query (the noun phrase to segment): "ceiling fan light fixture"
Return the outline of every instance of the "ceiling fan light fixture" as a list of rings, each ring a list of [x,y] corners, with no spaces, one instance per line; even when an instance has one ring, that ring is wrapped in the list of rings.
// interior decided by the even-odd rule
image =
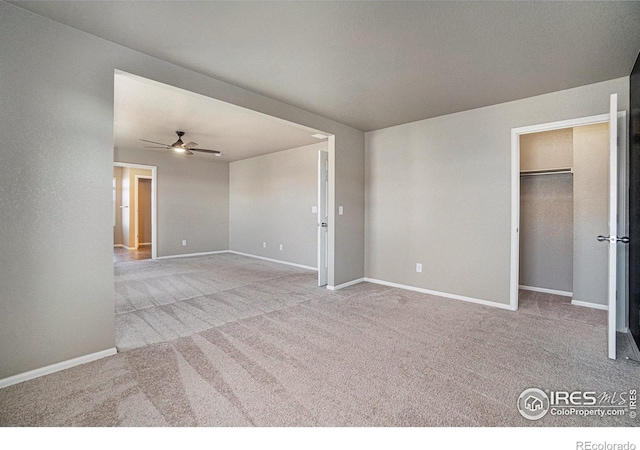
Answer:
[[[186,149],[180,146],[172,146],[172,147],[176,152],[181,153],[185,153]]]
[[[181,138],[185,133],[181,131],[176,131],[176,133],[178,136],[178,140],[170,146],[173,148],[178,150],[179,152],[179,149],[183,149],[184,151],[184,144]]]

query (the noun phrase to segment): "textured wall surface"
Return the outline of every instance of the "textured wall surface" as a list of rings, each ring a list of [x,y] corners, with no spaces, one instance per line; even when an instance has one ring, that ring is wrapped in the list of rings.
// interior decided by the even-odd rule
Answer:
[[[230,249],[241,252],[313,267],[317,267],[317,214],[312,213],[312,206],[318,205],[318,151],[327,149],[327,142],[230,163]],[[281,243],[284,250],[278,249]],[[266,241],[267,247],[262,246]]]
[[[215,251],[228,250],[229,221],[229,164],[211,159],[211,157],[186,157],[168,152],[115,148],[114,159],[118,162],[157,166],[157,232],[158,246],[157,253],[159,257]],[[187,246],[182,246],[182,240],[187,240]],[[131,179],[132,187],[134,180],[132,175]],[[133,242],[133,232],[131,236]]]
[[[610,93],[619,93],[619,110],[626,110],[628,106],[628,77],[595,84],[366,133],[366,231],[365,272],[367,277],[505,304],[509,303],[511,252],[511,152],[510,131],[514,128],[607,113]],[[416,273],[416,263],[423,263],[423,273]]]
[[[550,175],[521,177],[520,226],[520,285],[572,292],[573,286],[573,181],[571,173]]]
[[[114,344],[113,227],[112,213],[114,72],[120,70],[241,106],[335,136],[335,149],[332,153],[332,185],[335,189],[332,205],[344,204],[349,214],[341,217],[330,231],[330,258],[335,264],[329,275],[330,283],[341,283],[364,276],[364,133],[333,121],[109,42],[1,2],[0,7],[0,93],[0,136],[21,136],[21,152],[7,151],[0,169],[0,223],[2,227],[0,249],[0,379],[6,377],[111,348]],[[179,235],[209,212],[192,205],[190,216],[175,219],[175,228],[164,226],[170,237]],[[163,245],[162,238],[158,250],[160,255],[190,253],[190,249],[169,238]],[[210,241],[198,243],[198,248],[213,249],[226,238],[215,235],[220,230],[214,227],[206,230]],[[189,197],[198,187],[187,183],[179,186],[181,200]],[[173,209],[158,206],[159,221]]]

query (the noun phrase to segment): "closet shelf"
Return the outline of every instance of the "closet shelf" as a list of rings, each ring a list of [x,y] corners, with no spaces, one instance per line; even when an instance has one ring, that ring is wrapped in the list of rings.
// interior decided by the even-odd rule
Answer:
[[[525,170],[520,172],[520,176],[548,175],[559,174],[572,174],[573,172],[572,167],[566,167],[564,168],[545,169],[539,170]]]

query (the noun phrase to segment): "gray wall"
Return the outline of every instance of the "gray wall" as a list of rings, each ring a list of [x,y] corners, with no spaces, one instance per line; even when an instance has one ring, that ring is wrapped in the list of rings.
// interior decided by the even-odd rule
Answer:
[[[327,150],[327,142],[297,148],[230,163],[230,241],[230,250],[256,255],[313,267],[317,267],[317,214],[312,213],[312,207],[318,204],[318,150]],[[279,250],[279,244],[283,244],[283,251]],[[263,248],[263,242],[267,242],[267,248]]]
[[[510,274],[511,154],[510,132],[512,128],[607,113],[610,93],[619,93],[619,110],[628,109],[628,77],[618,79],[507,103],[435,118],[366,133],[366,231],[365,272],[367,277],[505,304],[509,303]],[[423,264],[423,273],[416,273],[414,265],[419,262]]]
[[[329,241],[336,246],[329,252],[335,268],[329,275],[329,284],[338,284],[364,276],[364,134],[360,131],[271,99],[142,54],[41,17],[0,1],[0,93],[0,136],[19,136],[22,150],[5,149],[0,170],[0,268],[0,378],[114,347],[112,246],[113,108],[114,70],[120,70],[251,109],[335,135],[335,152],[331,156],[336,172],[331,174],[336,193],[331,205],[345,204],[345,215],[335,220]],[[161,251],[171,255],[184,250],[168,243]],[[184,194],[193,191],[185,186]]]
[[[520,285],[571,292],[573,288],[573,231],[574,227],[573,214],[573,181],[571,173],[558,175],[524,176],[520,178]],[[573,167],[573,128],[556,130],[520,135],[520,171],[535,170],[542,170]]]
[[[573,167],[573,132],[571,128],[563,129],[520,135],[520,168],[522,171],[567,168]]]
[[[608,218],[609,188],[609,140],[608,123],[573,128],[574,160],[574,279],[573,299],[577,301],[607,305],[608,272],[608,244],[596,241],[598,235],[609,236]]]
[[[158,244],[157,253],[158,257],[226,250],[229,249],[229,164],[200,156],[187,157],[169,152],[148,151],[115,148],[114,161],[119,162],[157,166],[157,234]],[[181,246],[186,238],[188,246]]]
[[[574,227],[573,212],[573,179],[571,174],[555,174],[551,175],[521,177],[520,222],[520,285],[570,292],[573,292],[573,233]]]

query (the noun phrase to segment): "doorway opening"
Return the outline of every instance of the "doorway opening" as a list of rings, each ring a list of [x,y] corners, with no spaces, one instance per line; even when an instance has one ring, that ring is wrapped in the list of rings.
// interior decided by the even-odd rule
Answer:
[[[114,162],[113,191],[114,215],[114,262],[153,259],[157,259],[156,218],[156,167],[134,164]]]
[[[627,252],[625,246],[617,244],[628,233],[626,178],[627,167],[624,112],[616,113],[617,97],[613,95],[609,114],[512,129],[512,192],[511,277],[510,305],[512,310],[518,309],[520,300],[542,295],[549,308],[589,307],[606,310],[605,322],[608,329],[609,357],[615,358],[616,329],[626,331],[626,304]]]
[[[519,302],[535,302],[538,308],[554,315],[561,314],[556,308],[564,306],[564,313],[571,312],[570,304],[606,310],[607,288],[607,247],[599,243],[593,238],[608,228],[608,123],[600,123],[520,135],[520,211]]]

